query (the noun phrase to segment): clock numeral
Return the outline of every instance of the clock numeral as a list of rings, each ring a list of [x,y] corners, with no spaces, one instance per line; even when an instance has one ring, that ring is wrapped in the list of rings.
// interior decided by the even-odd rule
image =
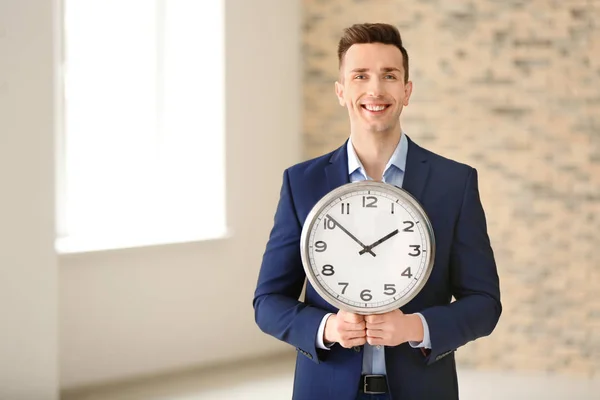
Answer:
[[[324,252],[327,248],[327,244],[323,241],[317,241],[315,244],[316,252]]]
[[[349,284],[350,283],[344,282],[338,282],[338,285],[344,286],[341,292],[342,295],[346,293],[345,292]]]
[[[408,246],[414,249],[414,252],[411,252],[407,254],[410,256],[411,256],[415,257],[420,255],[421,254],[420,245],[410,245]]]
[[[364,301],[368,301],[372,300],[371,290],[367,289],[364,289],[360,294],[361,299]]]
[[[350,203],[341,203],[341,214],[350,214]]]
[[[363,207],[368,208],[377,208],[377,204],[378,198],[374,196],[363,196]]]
[[[411,221],[403,221],[404,224],[408,225],[407,227],[403,229],[403,232],[414,232],[413,228],[415,224]]]
[[[391,214],[394,214],[394,209],[395,203],[391,203]]]
[[[387,295],[392,295],[396,294],[395,284],[385,284],[384,287],[384,294]]]
[[[331,265],[327,264],[322,267],[322,274],[325,276],[331,276],[335,274],[334,267]]]
[[[330,218],[326,218],[323,225],[325,230],[331,230],[335,228],[336,227],[336,223],[332,220]]]
[[[402,273],[401,276],[404,276],[410,278],[408,279],[412,278],[413,274],[411,272],[411,267],[407,267]]]

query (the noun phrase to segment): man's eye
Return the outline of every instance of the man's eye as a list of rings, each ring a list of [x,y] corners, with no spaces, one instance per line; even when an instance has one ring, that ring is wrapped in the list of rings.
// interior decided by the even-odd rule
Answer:
[[[393,75],[389,74],[385,76],[385,79],[395,79],[397,78]]]
[[[357,75],[356,74],[355,79],[363,79],[366,77],[363,75]]]

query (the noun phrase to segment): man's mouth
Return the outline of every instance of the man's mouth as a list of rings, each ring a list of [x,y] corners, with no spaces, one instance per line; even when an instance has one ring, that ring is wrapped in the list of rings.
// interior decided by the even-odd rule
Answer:
[[[376,114],[385,112],[385,110],[391,105],[389,104],[361,104],[361,107],[371,113],[375,113]]]

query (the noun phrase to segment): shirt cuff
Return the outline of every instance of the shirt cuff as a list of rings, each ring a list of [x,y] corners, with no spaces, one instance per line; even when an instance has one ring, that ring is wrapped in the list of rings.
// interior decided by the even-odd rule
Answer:
[[[327,350],[331,347],[334,343],[333,343],[326,345],[324,342],[324,331],[326,322],[329,317],[329,316],[334,315],[331,313],[327,313],[323,318],[321,322],[317,333],[316,342],[316,347],[320,349]]]
[[[431,349],[431,345],[429,328],[426,320],[422,314],[420,313],[414,313],[419,316],[422,322],[424,334],[423,335],[423,341],[419,343],[420,342],[409,341],[409,345],[414,348],[422,348]]]

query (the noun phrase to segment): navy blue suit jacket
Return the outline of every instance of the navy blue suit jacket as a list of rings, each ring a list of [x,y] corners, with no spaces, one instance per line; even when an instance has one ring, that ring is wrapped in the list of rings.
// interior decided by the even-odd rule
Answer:
[[[393,400],[441,400],[459,398],[454,351],[468,342],[490,334],[496,325],[501,313],[499,281],[493,253],[488,236],[484,211],[480,202],[476,169],[442,157],[420,147],[409,139],[409,143],[403,188],[419,200],[431,220],[436,240],[435,264],[427,284],[415,298],[401,309],[405,313],[422,312],[429,326],[432,349],[426,354],[406,343],[385,349],[388,383]],[[306,216],[319,199],[333,189],[349,182],[347,153],[345,145],[331,153],[296,165],[285,171],[274,223],[263,258],[253,303],[256,322],[263,331],[294,346],[298,350],[293,395],[295,400],[355,400],[362,367],[362,346],[347,350],[336,343],[329,351],[315,348],[317,331],[324,314],[338,310],[321,298],[311,285],[307,284],[304,302],[298,301],[305,279],[300,253],[300,236]]]

